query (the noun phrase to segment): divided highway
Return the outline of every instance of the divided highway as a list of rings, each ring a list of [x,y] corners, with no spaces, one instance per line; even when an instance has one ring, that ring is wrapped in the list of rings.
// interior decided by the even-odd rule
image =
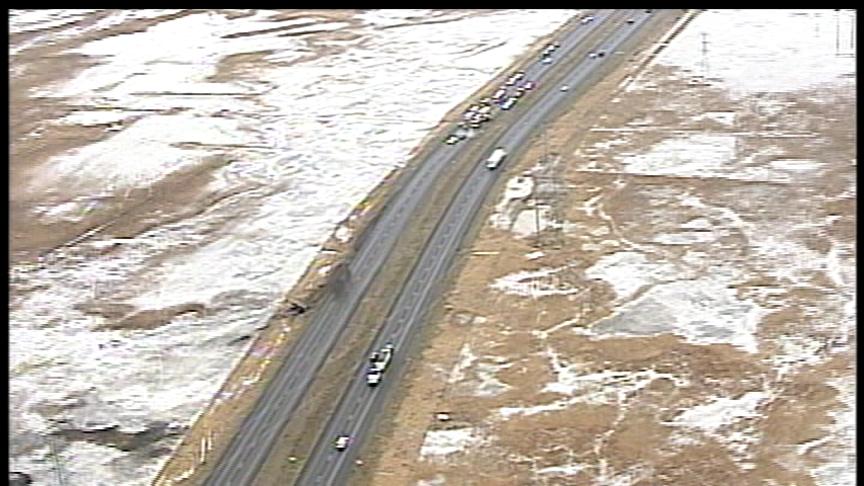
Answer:
[[[416,167],[401,187],[388,201],[364,236],[351,260],[346,263],[343,285],[327,293],[312,314],[311,320],[270,382],[204,484],[212,486],[252,484],[271,451],[281,431],[297,408],[310,385],[390,254],[398,237],[448,164],[459,157],[465,143],[479,143],[485,138],[481,135],[476,139],[452,146],[441,144]],[[404,362],[403,349],[434,296],[433,287],[445,274],[474,216],[497,176],[497,171],[487,171],[478,160],[477,168],[471,173],[432,236],[374,345],[379,350],[387,340],[397,344],[392,364],[379,388],[368,388],[363,377],[363,363],[358,364],[354,378],[303,470],[300,484],[344,484],[360,443],[354,443],[346,451],[338,452],[332,446],[333,438],[343,433],[362,439],[375,412],[381,409],[385,395]],[[525,69],[527,79],[537,80],[542,87],[545,78],[561,77],[557,59],[563,59],[592,33],[608,23],[621,24],[599,47],[610,53],[632,32],[639,28],[647,15],[638,11],[598,11],[593,22],[575,25],[558,41],[561,46],[555,54],[556,63],[549,65],[537,63]],[[551,89],[524,99],[511,115],[513,126],[495,142],[511,154],[524,144],[546,115],[570,94]],[[574,86],[588,75],[597,59],[577,63],[562,82]],[[624,23],[631,16],[637,21],[632,25]]]
[[[371,388],[364,381],[366,362],[356,364],[353,379],[301,472],[300,485],[346,485],[353,464],[364,441],[374,429],[375,418],[383,408],[388,396],[396,386],[406,359],[405,350],[423,322],[423,318],[437,294],[437,285],[444,279],[473,220],[499,175],[498,170],[487,170],[479,159],[474,169],[465,181],[435,229],[369,352],[379,349],[387,343],[396,345],[393,360],[380,385]],[[573,90],[561,91],[559,87],[566,84],[574,89],[612,56],[616,49],[648,22],[650,15],[641,10],[615,12],[602,12],[595,15],[594,25],[598,26],[606,22],[615,26],[595,48],[606,52],[605,57],[570,60],[569,68],[554,86],[528,100],[512,114],[501,113],[498,117],[512,117],[511,126],[491,145],[505,148],[510,157],[521,150],[555,108],[572,96]],[[544,72],[557,67],[537,63],[526,71],[526,79],[542,79]],[[561,42],[563,51],[570,49],[584,37],[575,33],[588,31],[578,29]],[[337,450],[333,445],[334,438],[349,435],[353,440],[345,450]],[[563,53],[554,57],[560,59],[564,57]]]

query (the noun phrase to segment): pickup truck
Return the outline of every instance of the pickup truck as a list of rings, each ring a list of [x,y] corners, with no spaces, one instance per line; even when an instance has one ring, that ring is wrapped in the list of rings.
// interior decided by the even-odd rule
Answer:
[[[382,378],[384,372],[390,363],[394,349],[394,345],[392,343],[388,343],[379,351],[373,352],[370,358],[370,364],[366,376],[366,381],[369,386],[375,386],[379,384]]]

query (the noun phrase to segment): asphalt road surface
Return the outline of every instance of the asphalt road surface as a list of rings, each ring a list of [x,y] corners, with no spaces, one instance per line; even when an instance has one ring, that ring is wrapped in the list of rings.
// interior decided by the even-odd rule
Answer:
[[[275,444],[280,432],[300,403],[315,375],[321,367],[379,270],[385,262],[401,231],[405,228],[416,208],[424,200],[440,174],[464,147],[464,143],[451,146],[442,144],[420,163],[401,188],[387,202],[378,218],[363,236],[352,259],[345,266],[344,283],[338,291],[328,292],[317,309],[313,311],[312,319],[293,347],[289,355],[268,385],[204,484],[210,486],[237,485],[251,485]],[[554,56],[564,56],[610,17],[622,18],[620,12],[600,11],[595,14],[596,20],[587,24],[574,23],[574,28],[559,41],[561,46]],[[476,196],[486,193],[491,182],[493,174],[473,174],[467,187]],[[526,77],[542,82],[546,73],[555,69],[555,64],[548,65],[537,63],[526,70]],[[478,182],[483,182],[483,188],[475,187]]]
[[[436,298],[439,284],[445,277],[473,220],[501,170],[489,170],[484,167],[483,158],[463,183],[458,193],[437,225],[369,352],[379,349],[389,342],[395,345],[394,357],[380,385],[370,388],[365,381],[366,361],[356,364],[352,382],[342,396],[339,404],[304,465],[298,485],[345,485],[364,440],[374,429],[374,419],[382,409],[389,393],[396,387],[406,359],[405,350],[421,325],[431,302]],[[522,100],[510,113],[502,112],[498,118],[510,118],[510,126],[490,147],[485,156],[495,147],[503,147],[509,154],[501,166],[505,167],[513,154],[521,150],[558,106],[565,104],[578,86],[590,77],[595,70],[610,60],[620,46],[647,23],[652,16],[641,10],[596,12],[594,22],[579,24],[560,40],[561,48],[553,54],[554,64],[542,64],[537,62],[526,70],[526,79],[556,79],[555,85]],[[567,54],[594,29],[604,24],[614,26],[592,46],[594,51],[605,51],[605,56],[598,58],[567,59]],[[444,146],[435,152],[425,164],[434,164],[453,156],[460,150],[457,146]],[[351,436],[351,443],[345,451],[337,451],[333,445],[336,437],[344,434]],[[571,88],[565,92],[559,88],[566,84]],[[564,61],[559,68],[558,59]]]

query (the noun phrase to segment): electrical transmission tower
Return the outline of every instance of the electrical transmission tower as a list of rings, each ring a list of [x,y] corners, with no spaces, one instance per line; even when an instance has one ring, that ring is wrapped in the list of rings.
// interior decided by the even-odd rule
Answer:
[[[534,183],[533,197],[535,216],[535,245],[539,247],[546,243],[559,248],[563,245],[563,233],[562,229],[564,217],[564,209],[561,203],[564,196],[560,179],[560,172],[562,167],[560,154],[550,154],[547,139],[547,127],[544,123],[542,132],[543,150],[543,157],[539,162],[539,166],[533,175]],[[541,241],[540,214],[541,207],[546,210],[547,225],[544,229],[545,241]]]

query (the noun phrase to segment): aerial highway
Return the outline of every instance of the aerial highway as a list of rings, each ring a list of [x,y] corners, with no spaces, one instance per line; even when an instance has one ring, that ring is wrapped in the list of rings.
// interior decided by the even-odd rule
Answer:
[[[348,485],[348,477],[364,441],[374,429],[375,419],[383,408],[388,396],[396,386],[406,359],[406,350],[423,322],[430,305],[439,294],[440,287],[479,209],[499,176],[501,169],[488,169],[481,159],[462,185],[433,232],[369,351],[392,345],[394,349],[392,363],[378,386],[369,386],[364,378],[367,368],[367,362],[356,363],[353,380],[341,397],[339,404],[304,465],[298,485]],[[583,39],[587,30],[576,29],[560,40],[562,53],[554,63],[537,62],[525,71],[528,79],[555,78],[556,82],[512,112],[500,117],[509,119],[509,128],[498,137],[487,141],[489,148],[485,154],[500,146],[510,157],[527,146],[528,142],[542,127],[542,123],[574,94],[570,87],[577,87],[605,62],[636,32],[650,22],[652,15],[643,10],[597,12],[592,23],[598,26],[607,23],[615,26],[593,46],[595,55],[568,60],[566,53]],[[334,441],[340,437],[340,447],[334,447]]]
[[[274,376],[205,481],[207,485],[251,485],[270,454],[281,431],[297,409],[312,382],[388,258],[398,238],[447,167],[465,151],[465,144],[448,145],[440,144],[409,172],[361,239],[349,261],[345,262],[338,284],[330,288],[317,307],[310,312],[311,320],[293,345],[288,356]],[[331,417],[312,454],[304,464],[299,484],[345,484],[353,460],[405,361],[403,351],[435,294],[435,285],[445,275],[472,220],[498,175],[499,170],[488,170],[479,162],[439,222],[370,351],[382,348],[388,341],[394,344],[393,360],[380,385],[370,388],[365,381],[365,362],[356,364],[355,377],[343,393],[336,413]],[[575,22],[559,40],[554,62],[547,64],[535,62],[524,70],[527,78],[537,81],[542,88],[501,118],[511,127],[495,141],[481,135],[467,143],[489,145],[488,152],[499,145],[511,154],[517,152],[558,104],[573,95],[573,91],[559,91],[560,84],[576,86],[604,61],[585,57],[583,61],[564,63],[583,42],[610,25],[615,25],[611,35],[605,35],[596,47],[611,53],[646,21],[649,15],[640,10],[598,11],[593,14],[594,20],[586,23]],[[334,438],[344,433],[355,439],[344,451],[337,451],[333,446]]]

